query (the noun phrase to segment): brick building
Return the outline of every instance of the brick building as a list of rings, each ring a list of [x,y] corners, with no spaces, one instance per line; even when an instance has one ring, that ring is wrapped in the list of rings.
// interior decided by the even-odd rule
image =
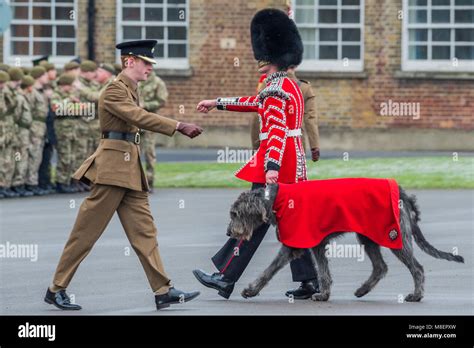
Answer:
[[[200,146],[249,146],[249,115],[214,111],[204,116],[195,112],[195,106],[201,99],[222,96],[250,95],[255,92],[258,75],[250,46],[249,24],[254,12],[265,7],[275,7],[286,10],[289,4],[305,45],[304,61],[298,70],[299,77],[310,81],[316,90],[320,119],[321,147],[335,149],[417,149],[474,150],[473,132],[474,128],[474,0],[292,0],[238,0],[230,1],[208,0],[54,0],[47,1],[10,0],[13,16],[10,27],[0,40],[0,60],[10,64],[30,64],[30,59],[43,54],[51,54],[51,60],[60,66],[75,56],[106,62],[119,61],[114,45],[119,41],[146,38],[158,39],[157,56],[159,73],[167,83],[171,97],[162,114],[197,123],[206,127],[206,134],[191,143]],[[163,139],[167,146],[190,146],[190,142],[183,137]]]

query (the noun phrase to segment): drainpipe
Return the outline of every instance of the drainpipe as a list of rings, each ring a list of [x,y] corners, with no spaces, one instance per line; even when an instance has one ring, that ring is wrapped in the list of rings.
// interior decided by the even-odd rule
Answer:
[[[94,62],[95,58],[95,4],[95,0],[88,0],[88,9],[87,7],[88,19],[88,59],[93,60]]]

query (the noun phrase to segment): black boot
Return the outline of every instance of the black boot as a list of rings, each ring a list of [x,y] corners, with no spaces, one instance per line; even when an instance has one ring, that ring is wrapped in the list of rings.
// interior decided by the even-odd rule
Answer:
[[[220,273],[208,274],[201,270],[193,270],[193,273],[197,280],[204,286],[218,290],[218,294],[223,297],[227,299],[229,298],[234,288],[235,282],[225,278],[224,274]]]
[[[0,187],[0,199],[2,198],[6,198],[5,193],[4,191],[6,190],[2,187]]]
[[[6,199],[7,198],[13,198],[20,197],[20,195],[16,192],[12,190],[10,189],[12,188],[4,188],[3,193]]]
[[[59,193],[74,193],[69,187],[69,186],[64,184],[58,183],[56,185],[56,192]]]
[[[45,191],[38,186],[27,185],[25,186],[26,190],[31,192],[35,195],[40,196],[46,195],[47,193],[47,191]]]
[[[290,290],[285,293],[285,296],[289,297],[291,296],[295,299],[307,299],[311,297],[314,293],[318,293],[320,291],[319,289],[319,285],[317,280],[311,280],[309,281],[303,281],[297,289]]]
[[[20,197],[30,197],[34,195],[34,193],[30,191],[26,190],[24,185],[17,185],[19,186],[14,186],[11,188],[12,190],[20,195]]]
[[[54,293],[48,288],[45,296],[44,301],[49,304],[52,304],[58,308],[64,310],[79,310],[83,308],[80,305],[76,304],[72,304],[68,295],[67,295],[65,290],[60,290],[59,292],[55,293]]]
[[[201,293],[197,291],[189,293],[186,293],[180,290],[178,290],[171,286],[168,293],[161,295],[155,295],[155,301],[157,309],[158,310],[169,307],[172,304],[177,304],[184,303],[190,301],[198,296]]]

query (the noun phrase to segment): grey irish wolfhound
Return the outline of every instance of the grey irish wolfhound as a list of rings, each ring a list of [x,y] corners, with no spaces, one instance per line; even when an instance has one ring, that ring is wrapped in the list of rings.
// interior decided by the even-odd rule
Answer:
[[[408,268],[412,275],[415,287],[414,292],[405,297],[405,301],[412,302],[420,301],[423,297],[424,289],[424,270],[422,266],[416,259],[413,253],[412,236],[421,249],[428,254],[436,258],[464,263],[463,257],[438,250],[427,242],[419,227],[420,215],[415,196],[408,196],[403,189],[399,186],[400,199],[402,203],[400,207],[400,223],[403,245],[402,249],[391,249],[394,255]],[[267,223],[276,226],[277,222],[273,209],[273,204],[278,191],[278,184],[273,184],[257,190],[243,192],[233,204],[230,210],[230,221],[227,233],[234,238],[250,240],[254,230],[262,224]],[[302,249],[291,248],[283,245],[277,255],[267,269],[241,293],[244,298],[254,297],[264,288],[275,274],[292,260],[301,256]],[[369,257],[373,267],[372,274],[355,292],[355,296],[362,297],[372,290],[377,283],[386,275],[388,269],[380,250],[380,246],[363,235],[357,234],[357,239],[364,247],[365,251]],[[316,263],[320,287],[320,292],[313,295],[311,300],[318,301],[325,301],[329,300],[332,281],[328,265],[328,260],[325,253],[327,244],[333,239],[345,233],[341,231],[328,236],[318,245],[312,248]]]

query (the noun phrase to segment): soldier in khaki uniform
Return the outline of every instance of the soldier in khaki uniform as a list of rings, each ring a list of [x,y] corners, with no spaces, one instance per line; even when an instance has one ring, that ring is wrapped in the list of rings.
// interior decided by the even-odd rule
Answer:
[[[19,197],[19,194],[10,189],[11,182],[14,171],[14,143],[15,125],[14,116],[16,104],[16,100],[14,92],[6,85],[10,79],[9,74],[2,70],[0,73],[0,153],[0,197],[10,198]]]
[[[288,77],[296,81],[302,92],[304,99],[304,111],[302,133],[303,131],[303,144],[305,149],[309,139],[309,144],[311,152],[311,157],[314,162],[318,161],[320,156],[318,121],[316,106],[316,100],[314,91],[309,82],[304,80],[300,80],[296,77],[294,68],[288,70]],[[252,118],[250,126],[251,132],[251,140],[253,149],[258,149],[259,145],[259,136],[260,128],[258,115],[254,114]],[[261,89],[261,82],[259,82],[258,91]]]
[[[24,197],[33,196],[33,193],[25,189],[26,172],[28,165],[28,156],[27,152],[29,147],[29,133],[28,129],[31,124],[31,115],[28,103],[23,96],[20,86],[21,80],[24,75],[22,70],[16,67],[12,67],[8,71],[10,79],[8,83],[14,102],[13,119],[14,117],[14,131],[12,135],[13,157],[14,160],[11,169],[11,181],[9,185],[12,191],[16,192],[19,196]]]
[[[77,192],[71,183],[71,179],[74,172],[77,168],[74,167],[76,162],[75,158],[77,151],[77,143],[76,126],[78,122],[81,122],[75,113],[70,114],[70,109],[74,110],[78,109],[79,103],[78,93],[73,85],[75,79],[73,75],[63,74],[58,78],[57,87],[54,91],[51,98],[51,107],[55,117],[54,125],[57,138],[57,150],[56,185],[56,191],[59,193],[72,193]]]
[[[164,106],[168,98],[168,91],[163,80],[157,76],[153,70],[152,72],[146,81],[141,82],[139,85],[139,91],[141,106],[146,110],[150,112],[156,113],[160,108]],[[153,191],[156,157],[156,144],[157,136],[155,133],[147,131],[143,131],[142,140],[140,145],[141,153],[145,159],[146,167],[146,173],[151,192]]]
[[[30,130],[30,148],[26,184],[37,194],[44,194],[44,191],[38,187],[38,172],[42,159],[43,149],[45,142],[45,137],[47,128],[46,124],[46,120],[48,112],[48,99],[42,94],[43,86],[49,82],[48,76],[45,69],[40,66],[34,66],[29,74],[35,79],[35,83],[32,89],[25,94],[27,100],[30,106],[33,120]]]
[[[84,162],[74,175],[75,179],[93,184],[90,195],[82,203],[75,223],[56,270],[52,284],[47,291],[44,301],[64,310],[77,310],[82,308],[78,305],[71,303],[65,291],[81,262],[86,256],[105,229],[116,211],[129,240],[139,258],[155,296],[157,309],[165,308],[172,304],[189,301],[198,296],[199,292],[185,293],[172,287],[163,267],[156,238],[157,234],[148,199],[148,184],[139,159],[139,127],[171,136],[177,131],[191,138],[199,135],[203,131],[200,127],[166,118],[140,108],[137,90],[137,83],[146,79],[152,68],[154,47],[157,40],[140,40],[116,45],[121,51],[124,70],[106,89],[100,96],[98,112],[102,134],[102,138],[96,152]]]

